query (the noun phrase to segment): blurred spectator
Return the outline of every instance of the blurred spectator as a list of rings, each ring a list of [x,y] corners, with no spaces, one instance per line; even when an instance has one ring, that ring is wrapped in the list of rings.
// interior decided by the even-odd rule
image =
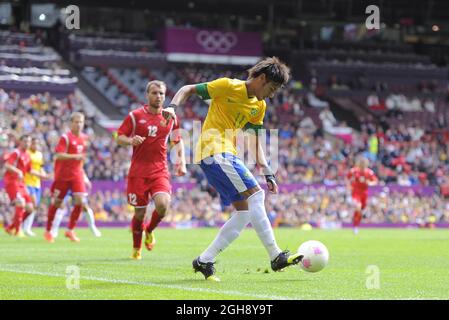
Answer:
[[[371,93],[367,98],[367,105],[369,109],[374,110],[384,110],[386,109],[384,104],[380,102],[379,98],[375,93]]]
[[[320,100],[315,94],[316,85],[312,84],[312,85],[308,93],[307,94],[308,103],[311,107],[318,108],[322,108],[329,107],[329,103],[326,101]]]
[[[347,126],[345,122],[343,122],[339,124],[331,111],[329,107],[325,107],[320,113],[319,116],[322,122],[324,130],[328,133],[333,135],[342,136],[351,135],[352,131],[352,129],[351,128]]]
[[[424,109],[429,112],[434,113],[435,111],[435,106],[434,102],[430,99],[426,99],[424,102]]]
[[[1,88],[0,89],[0,111],[3,112],[3,111],[6,107],[6,104],[9,99],[9,95]]]

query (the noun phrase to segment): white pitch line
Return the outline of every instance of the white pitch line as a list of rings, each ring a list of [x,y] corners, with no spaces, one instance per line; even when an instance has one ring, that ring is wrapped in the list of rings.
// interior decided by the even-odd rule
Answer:
[[[274,300],[292,300],[291,297],[276,296],[270,295],[258,294],[246,293],[238,291],[232,291],[224,290],[224,291],[212,289],[188,287],[179,285],[167,285],[148,282],[132,281],[128,280],[103,278],[99,277],[86,276],[80,277],[80,279],[112,283],[123,284],[137,285],[141,286],[156,287],[168,289],[184,290],[185,291],[200,292],[220,294],[229,295],[233,295],[256,298]],[[0,268],[0,272],[9,272],[14,273],[36,275],[53,277],[66,278],[68,275],[63,275],[43,272],[37,271],[28,271],[8,269],[4,268]]]

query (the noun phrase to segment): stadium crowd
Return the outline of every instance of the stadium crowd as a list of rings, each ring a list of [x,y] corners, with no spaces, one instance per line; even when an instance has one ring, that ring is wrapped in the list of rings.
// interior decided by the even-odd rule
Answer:
[[[336,137],[323,132],[321,123],[316,123],[303,114],[309,107],[304,96],[286,91],[273,100],[274,108],[268,108],[266,121],[268,129],[278,129],[279,163],[277,177],[281,183],[312,183],[339,184],[344,183],[345,174],[352,165],[356,155],[363,153],[371,160],[371,166],[382,181],[386,183],[397,183],[401,185],[446,185],[449,173],[449,135],[443,132],[439,134],[428,131],[417,123],[405,124],[385,130],[374,125],[371,118],[362,119],[362,129],[360,133],[353,132],[350,144]],[[39,138],[46,162],[46,170],[51,173],[52,167],[51,152],[62,132],[67,131],[68,117],[72,111],[86,111],[77,95],[71,95],[64,99],[56,99],[47,93],[35,95],[22,99],[15,93],[7,93],[0,89],[0,109],[10,125],[2,129],[3,135],[14,132],[20,134],[30,133]],[[130,159],[130,150],[120,147],[114,143],[112,135],[105,131],[94,131],[94,119],[88,112],[85,132],[89,137],[90,146],[85,169],[89,177],[94,180],[122,180],[126,175]],[[195,170],[196,166],[190,165],[194,173],[175,181],[196,181],[202,174]],[[2,153],[12,149],[14,145],[14,138],[2,143]],[[192,131],[192,119],[182,119],[184,129]],[[186,148],[191,152],[192,148]]]
[[[329,133],[325,125],[329,118],[331,127],[347,127],[345,123],[336,121],[327,105],[317,106],[319,99],[306,90],[295,90],[294,83],[270,101],[265,121],[267,129],[278,129],[278,170],[276,175],[279,183],[322,183],[326,185],[344,185],[346,175],[358,154],[363,154],[371,160],[370,166],[378,176],[381,184],[393,183],[405,186],[422,185],[439,187],[446,191],[449,184],[449,135],[443,131],[438,133],[422,126],[418,121],[384,129],[368,117],[360,119],[362,129],[359,133],[351,129],[349,142]],[[123,180],[126,176],[131,157],[131,150],[119,147],[110,133],[98,127],[89,111],[85,109],[76,93],[60,100],[46,93],[23,97],[14,92],[6,92],[0,88],[0,110],[4,116],[0,136],[0,153],[4,154],[14,147],[14,137],[27,132],[39,138],[46,163],[45,171],[52,172],[52,151],[61,133],[68,130],[68,119],[71,111],[84,111],[87,116],[85,132],[89,137],[89,151],[84,169],[91,180]],[[346,204],[345,197],[337,193],[330,196],[334,197],[330,202],[325,192],[312,197],[315,205],[328,201],[328,206],[322,210],[306,205],[312,196],[302,193],[283,194],[278,196],[277,204],[270,207],[276,224],[295,225],[307,221],[319,222],[318,217],[322,216],[340,221],[345,221]],[[173,221],[186,219],[190,215],[190,220],[221,221],[221,208],[218,200],[210,201],[211,192],[201,192],[207,189],[204,177],[198,166],[191,164],[185,177],[173,177],[174,182],[199,182],[202,189],[195,190],[197,196],[191,198],[180,192],[171,211]],[[396,209],[394,214],[387,214],[392,206],[387,209],[380,206],[382,198],[370,207],[371,216],[368,221],[411,221],[432,216],[441,221],[447,221],[448,201],[436,195],[436,198],[416,198],[419,203],[412,211]],[[93,194],[89,200],[97,215],[108,220],[125,220],[129,218],[129,209],[122,194],[118,191]],[[192,120],[203,120],[208,106],[197,99],[189,105],[189,111],[181,115],[183,128],[191,132],[193,126]],[[207,81],[215,77],[228,75],[188,67],[177,70],[192,83]],[[400,195],[388,195],[389,201],[399,207],[404,197]],[[1,212],[6,212],[6,197],[2,190]],[[418,212],[416,208],[427,208],[426,213]],[[41,210],[43,216],[45,212],[45,200]],[[186,151],[192,153],[193,144]],[[291,206],[298,202],[300,206]],[[310,112],[318,109],[317,113]]]
[[[118,147],[112,140],[112,136],[104,130],[94,130],[95,119],[89,111],[85,109],[79,97],[75,93],[63,99],[58,99],[47,93],[34,95],[22,99],[19,94],[13,92],[7,93],[0,88],[0,110],[8,123],[2,130],[4,141],[0,147],[0,153],[4,154],[13,149],[17,137],[23,134],[30,134],[40,140],[40,148],[44,155],[45,161],[45,171],[52,172],[52,153],[62,133],[69,131],[69,119],[71,112],[78,111],[84,112],[86,116],[86,124],[84,132],[89,136],[89,151],[85,168],[87,175],[94,180],[119,180],[124,178],[128,168],[125,159],[129,160],[128,150]]]

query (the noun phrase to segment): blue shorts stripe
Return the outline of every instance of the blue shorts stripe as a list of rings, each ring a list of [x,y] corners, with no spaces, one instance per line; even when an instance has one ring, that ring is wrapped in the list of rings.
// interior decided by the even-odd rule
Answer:
[[[229,205],[236,201],[244,200],[244,197],[240,194],[243,192],[258,185],[258,184],[254,177],[241,160],[234,155],[227,153],[223,153],[202,160],[200,165],[210,185],[213,186],[220,195],[223,205]]]

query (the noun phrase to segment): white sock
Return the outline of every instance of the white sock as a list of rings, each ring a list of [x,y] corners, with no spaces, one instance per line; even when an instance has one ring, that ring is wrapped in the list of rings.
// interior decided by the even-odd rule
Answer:
[[[58,208],[60,209],[57,209],[54,220],[52,226],[51,230],[51,234],[55,237],[57,236],[59,228],[60,225],[66,212],[66,210],[62,208]]]
[[[265,201],[265,192],[261,190],[251,195],[248,199],[248,203],[250,215],[250,220],[253,227],[256,231],[257,235],[264,245],[269,255],[271,261],[275,259],[282,251],[278,246],[276,242],[271,224],[266,213],[264,199]]]
[[[84,211],[86,214],[86,218],[88,222],[89,227],[93,233],[97,228],[96,229],[94,214],[93,210],[89,207],[87,206],[86,210]]]
[[[35,211],[33,211],[26,219],[23,223],[22,226],[23,230],[26,231],[31,231],[31,228],[34,221],[35,215]]]
[[[232,216],[222,227],[214,240],[204,252],[200,255],[199,260],[202,262],[214,262],[216,256],[228,246],[232,242],[238,237],[240,233],[246,226],[250,220],[250,215],[248,211],[236,211]]]

